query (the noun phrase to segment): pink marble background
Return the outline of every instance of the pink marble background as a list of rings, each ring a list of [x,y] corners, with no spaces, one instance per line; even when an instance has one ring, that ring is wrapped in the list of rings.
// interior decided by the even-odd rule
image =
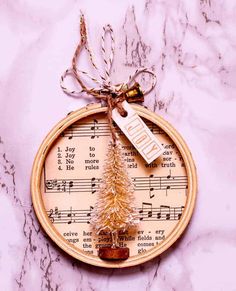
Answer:
[[[0,5],[0,165],[0,290],[106,290],[221,291],[236,291],[236,213],[235,209],[236,197],[236,2],[232,0],[134,0],[64,1],[1,0]],[[197,166],[199,181],[199,190],[195,213],[188,229],[176,245],[159,257],[143,265],[127,269],[111,270],[93,267],[72,259],[57,248],[44,233],[38,223],[31,205],[30,188],[30,176],[33,160],[41,141],[54,124],[69,112],[84,105],[88,101],[70,98],[63,93],[59,86],[60,75],[68,67],[79,36],[78,29],[80,8],[84,11],[89,23],[90,40],[95,51],[99,52],[99,41],[98,36],[104,24],[111,23],[115,30],[117,47],[113,78],[115,82],[125,80],[129,74],[139,66],[152,66],[158,77],[158,86],[145,100],[145,105],[172,123],[184,137],[192,151]],[[86,68],[85,57],[81,62],[81,66]]]

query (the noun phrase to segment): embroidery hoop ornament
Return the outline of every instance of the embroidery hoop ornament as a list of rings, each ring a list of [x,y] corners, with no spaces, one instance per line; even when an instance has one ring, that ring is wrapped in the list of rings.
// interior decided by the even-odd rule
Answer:
[[[88,116],[99,113],[106,112],[107,108],[103,107],[99,104],[93,104],[85,107],[72,113],[58,123],[49,133],[41,145],[35,158],[32,172],[31,183],[31,189],[33,205],[40,224],[48,235],[60,248],[73,257],[86,263],[97,266],[111,268],[120,268],[138,265],[148,261],[159,255],[169,248],[181,236],[188,224],[192,215],[196,199],[197,183],[197,177],[194,162],[191,154],[185,142],[177,131],[166,121],[161,117],[139,105],[132,105],[132,108],[135,109],[140,116],[158,125],[173,141],[180,152],[185,164],[188,182],[188,194],[184,212],[178,224],[169,236],[162,242],[149,251],[136,256],[134,256],[123,262],[108,262],[102,260],[96,256],[92,256],[85,253],[64,239],[52,224],[47,214],[42,197],[41,186],[41,180],[44,163],[48,153],[50,150],[54,142],[66,128],[77,121]]]

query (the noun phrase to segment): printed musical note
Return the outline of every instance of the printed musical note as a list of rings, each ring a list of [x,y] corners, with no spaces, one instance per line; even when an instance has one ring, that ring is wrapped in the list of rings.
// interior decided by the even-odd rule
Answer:
[[[180,206],[182,207],[175,207],[174,210],[174,216],[175,220],[180,220],[181,217],[184,210],[184,206]]]
[[[171,188],[170,184],[169,186],[168,184],[166,187],[166,196],[168,196],[168,190],[172,189]]]
[[[69,127],[68,127],[66,131],[67,133],[67,135],[65,136],[67,136],[69,140],[73,139],[74,134],[73,127],[71,126]],[[60,136],[64,137],[65,135],[65,133],[61,133],[63,134]]]
[[[162,205],[160,207],[161,217],[162,215],[165,219],[166,220],[170,220],[170,213],[171,215],[170,210],[170,206]]]
[[[91,215],[91,213],[94,208],[93,206],[90,206],[90,209],[88,213],[87,212],[87,217],[90,217]],[[88,219],[87,223],[89,224],[90,222]]]
[[[172,175],[171,172],[171,170],[169,170],[169,175],[167,175],[167,179],[170,179]]]
[[[69,219],[67,223],[70,224],[72,223],[72,220],[74,223],[75,221],[75,220],[73,221],[72,219],[72,216],[73,218],[76,214],[76,213],[72,211],[72,207],[70,207],[70,210],[68,214],[67,215]]]
[[[172,189],[171,188],[171,185],[167,185],[166,188],[166,197],[168,194],[168,190]],[[171,170],[169,170],[169,175],[166,176],[168,177],[166,177],[168,181],[172,178],[171,174]],[[174,177],[173,176],[173,178],[174,178]]]
[[[153,186],[152,188],[152,179],[154,176],[152,173],[149,177],[149,195],[150,199],[154,197],[156,195],[153,194],[154,188]]]
[[[93,121],[93,126],[91,126],[91,129],[93,133],[92,133],[91,137],[93,140],[96,136],[99,137],[99,135],[96,135],[96,131],[100,128],[97,126],[98,122],[95,118]]]
[[[74,185],[73,181],[69,181],[69,187],[68,185],[69,191],[68,191],[70,195],[71,192],[71,188],[75,187],[74,186]],[[64,190],[64,192],[65,192],[65,191]]]
[[[150,203],[142,202],[142,207],[140,211],[139,212],[141,215],[140,220],[143,220],[147,214],[147,217],[150,217],[148,218],[152,217],[152,203]]]
[[[96,179],[94,176],[91,180],[91,192],[92,194],[96,193],[96,189],[95,186],[96,188],[96,184],[95,181],[96,183]]]

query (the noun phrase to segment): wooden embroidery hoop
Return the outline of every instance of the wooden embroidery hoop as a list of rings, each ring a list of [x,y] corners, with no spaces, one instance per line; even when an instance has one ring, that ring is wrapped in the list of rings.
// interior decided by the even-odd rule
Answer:
[[[42,143],[35,158],[32,171],[31,182],[31,189],[33,205],[39,221],[45,231],[56,244],[67,253],[77,259],[86,263],[97,266],[111,268],[120,268],[134,266],[145,262],[159,255],[170,247],[181,235],[187,226],[191,218],[195,204],[197,188],[197,177],[196,170],[190,150],[180,135],[169,123],[159,116],[140,105],[132,104],[132,108],[138,113],[138,115],[152,122],[157,125],[173,140],[184,160],[188,179],[188,194],[184,212],[179,222],[167,238],[159,244],[147,252],[134,256],[125,261],[119,262],[110,262],[101,260],[100,258],[94,255],[89,255],[68,242],[67,240],[63,238],[53,225],[47,215],[42,198],[41,187],[41,178],[44,164],[46,157],[54,142],[64,130],[77,121],[81,119],[94,114],[106,112],[107,107],[102,107],[101,104],[90,104],[85,107],[71,113],[57,124],[48,134]]]

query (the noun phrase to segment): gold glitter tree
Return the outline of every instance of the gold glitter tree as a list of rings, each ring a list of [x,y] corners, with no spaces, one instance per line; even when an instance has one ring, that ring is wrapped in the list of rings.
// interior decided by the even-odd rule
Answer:
[[[122,156],[122,150],[120,145],[109,142],[108,149],[107,158],[105,163],[101,186],[98,194],[97,201],[91,215],[91,224],[98,235],[102,231],[110,232],[112,239],[112,243],[111,248],[118,248],[118,237],[119,231],[124,231],[135,226],[138,222],[138,216],[134,204],[134,191],[132,182],[127,172],[125,162]]]

